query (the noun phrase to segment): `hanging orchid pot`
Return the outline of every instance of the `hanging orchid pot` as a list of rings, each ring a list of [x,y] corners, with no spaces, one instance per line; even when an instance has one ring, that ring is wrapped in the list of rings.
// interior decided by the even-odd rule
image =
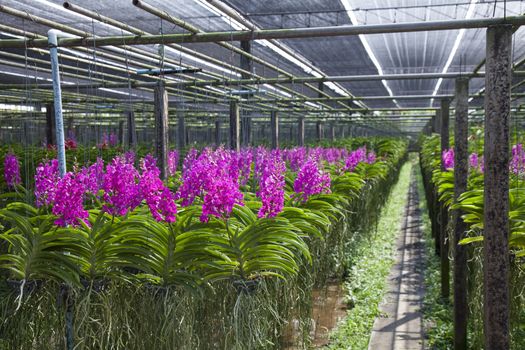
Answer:
[[[241,294],[241,293],[249,295],[252,295],[257,291],[262,279],[259,275],[253,279],[247,280],[234,280],[232,285],[236,288],[237,294]]]
[[[22,292],[22,295],[28,295],[34,292],[42,287],[44,283],[44,281],[40,280],[19,280],[7,279],[6,282],[9,287],[15,292]]]

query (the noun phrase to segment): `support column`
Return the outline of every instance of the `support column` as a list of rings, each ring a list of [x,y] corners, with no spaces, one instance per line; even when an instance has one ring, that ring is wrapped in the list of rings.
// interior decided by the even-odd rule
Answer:
[[[440,132],[440,111],[438,110],[436,110],[435,114],[432,118],[433,122],[432,127],[432,132],[435,133]]]
[[[157,164],[161,172],[161,178],[165,179],[167,177],[168,133],[168,95],[163,82],[160,82],[158,86],[155,89],[154,99],[155,109],[155,124],[156,134],[155,147],[157,162]]]
[[[305,122],[304,117],[300,117],[298,120],[298,138],[297,142],[298,146],[303,147],[305,142]]]
[[[53,104],[49,103],[47,104],[46,105],[46,141],[48,145],[55,145],[56,143],[55,130],[55,118],[54,113],[55,115]]]
[[[182,106],[177,106],[176,112],[177,118],[177,148],[180,150],[184,149],[186,146],[187,137],[185,124],[184,113],[181,107]]]
[[[127,142],[128,146],[130,149],[134,149],[137,145],[137,141],[136,126],[134,112],[132,111],[127,111],[126,113],[128,129],[127,136]]]
[[[484,193],[484,297],[484,334],[486,350],[509,349],[509,249],[508,245],[509,227],[508,215],[509,211],[509,130],[511,76],[512,26],[508,25],[490,26],[487,30],[486,46],[485,83],[485,135],[484,148],[485,170]]]
[[[450,295],[450,270],[449,255],[448,225],[448,209],[443,202],[440,206],[441,210],[440,242],[441,277],[441,294],[444,299],[448,299]],[[450,147],[449,144],[449,124],[450,102],[448,99],[442,99],[440,111],[441,117],[441,154]],[[445,171],[443,162],[441,162],[441,170]]]
[[[220,145],[221,141],[221,121],[217,120],[215,122],[215,142],[216,146]]]
[[[125,143],[125,124],[123,120],[121,120],[120,122],[119,120],[118,135],[118,143],[123,146]]]
[[[60,176],[63,177],[66,172],[66,164],[65,145],[64,128],[62,108],[62,99],[58,53],[58,37],[59,31],[52,29],[48,31],[49,50],[51,65],[51,73],[53,84],[54,107],[55,125],[55,131],[57,155]]]
[[[330,141],[333,142],[334,142],[336,138],[335,135],[335,127],[334,123],[331,123],[330,126]]]
[[[454,222],[454,284],[454,350],[467,350],[467,317],[468,311],[467,288],[467,254],[466,247],[458,244],[460,240],[464,238],[467,227],[462,218],[463,212],[459,210],[455,210],[453,214]],[[458,78],[456,81],[456,105],[455,116],[454,139],[455,158],[454,161],[454,201],[457,202],[458,197],[467,190],[468,166],[468,94],[469,78]]]
[[[316,138],[319,143],[322,140],[323,136],[323,125],[321,121],[317,121],[316,126]]]
[[[271,114],[270,118],[271,134],[271,145],[272,149],[276,149],[279,148],[279,121],[278,114],[276,111],[272,111]]]
[[[229,128],[230,142],[230,148],[239,152],[240,148],[240,112],[239,108],[238,101],[232,100],[230,103],[230,124]]]

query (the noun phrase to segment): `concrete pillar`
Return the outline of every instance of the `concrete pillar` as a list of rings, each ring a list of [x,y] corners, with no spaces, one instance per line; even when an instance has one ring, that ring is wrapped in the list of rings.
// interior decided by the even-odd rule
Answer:
[[[55,121],[55,116],[54,107],[53,103],[50,103],[46,104],[46,140],[47,144],[55,145],[56,143]]]
[[[297,143],[300,147],[304,146],[305,142],[305,122],[304,117],[300,117],[298,120],[298,138]]]
[[[177,120],[177,148],[180,150],[184,149],[187,143],[187,138],[186,129],[185,125],[184,112],[181,106],[177,106],[176,110]]]
[[[240,148],[240,111],[238,101],[232,100],[230,103],[230,124],[229,128],[230,142],[230,148],[239,152]]]
[[[487,30],[486,46],[485,83],[485,133],[484,150],[485,170],[484,193],[484,297],[484,334],[486,350],[509,349],[509,250],[508,246],[509,226],[508,214],[509,210],[509,131],[512,49],[512,25],[507,25],[490,26]]]
[[[127,140],[128,147],[133,150],[137,145],[137,140],[136,125],[134,113],[133,111],[127,111],[126,114],[128,127]]]
[[[322,140],[323,138],[323,125],[321,121],[317,121],[316,126],[316,138],[318,142]]]
[[[155,128],[156,132],[155,145],[155,151],[157,160],[157,164],[161,172],[161,178],[165,179],[167,176],[167,164],[168,146],[169,142],[168,137],[168,95],[164,85],[161,81],[158,86],[155,87],[154,99],[155,115]]]
[[[215,143],[217,146],[220,145],[221,141],[221,121],[217,120],[215,122]]]
[[[279,147],[279,119],[278,114],[276,111],[272,111],[271,114],[270,118],[271,136],[271,145],[272,149],[280,148]]]
[[[441,202],[441,215],[440,238],[439,242],[440,244],[441,272],[441,293],[443,298],[446,299],[450,297],[450,277],[449,248],[449,243],[447,230],[448,224],[448,208]],[[441,102],[440,112],[441,118],[440,117],[441,137],[441,153],[449,148],[449,124],[450,102],[448,99],[442,99]],[[443,161],[441,165],[441,170],[444,171]]]
[[[467,227],[462,218],[463,212],[457,209],[453,214],[454,221],[454,269],[453,273],[454,297],[454,350],[467,350],[467,317],[468,311],[467,288],[467,254],[466,247],[458,244],[460,240],[464,238]],[[458,197],[467,190],[468,166],[468,92],[469,78],[458,78],[456,81],[456,94],[455,98],[456,102],[454,134],[454,146],[455,150],[454,169],[454,200],[457,201]]]

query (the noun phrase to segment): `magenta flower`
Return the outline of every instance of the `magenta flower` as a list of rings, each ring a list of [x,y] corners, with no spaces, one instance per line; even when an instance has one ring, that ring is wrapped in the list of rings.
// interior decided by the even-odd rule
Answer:
[[[286,165],[281,157],[274,155],[266,158],[262,167],[262,172],[259,181],[259,190],[256,195],[262,200],[262,206],[258,213],[258,218],[267,217],[274,217],[281,212],[284,206],[284,194]]]
[[[345,165],[344,170],[347,171],[354,171],[357,166],[360,162],[365,162],[367,159],[367,154],[366,147],[361,147],[356,150],[351,152],[348,156],[345,162]]]
[[[144,170],[140,178],[139,185],[141,196],[145,201],[149,208],[152,215],[157,221],[174,222],[176,218],[177,208],[175,202],[175,196],[164,184],[160,177],[160,170],[153,164],[151,164],[151,159],[147,160],[145,158],[143,162]]]
[[[182,199],[181,206],[187,206],[192,204],[196,197],[202,196],[215,170],[210,158],[209,151],[204,150],[197,158],[195,152],[190,151],[184,161],[183,168],[182,183],[176,195],[178,199]]]
[[[253,160],[253,150],[249,148],[248,149],[244,149],[240,151],[237,155],[237,162],[238,168],[240,172],[240,181],[242,185],[246,184],[250,178],[251,172],[251,167]]]
[[[168,172],[168,176],[173,176],[176,174],[179,158],[179,153],[177,150],[173,150],[168,153],[168,162],[167,166]]]
[[[474,169],[477,169],[479,164],[479,160],[478,155],[477,153],[472,153],[469,157],[469,166]]]
[[[44,164],[40,163],[36,169],[35,180],[35,188],[36,204],[37,206],[48,205],[54,202],[56,189],[60,178],[59,174],[58,165],[58,160],[54,159],[49,162]]]
[[[4,176],[6,183],[8,187],[14,187],[21,183],[20,168],[19,162],[16,156],[12,153],[7,153],[4,160]]]
[[[83,220],[85,223],[88,216],[88,211],[83,207],[83,203],[86,187],[82,178],[73,172],[67,172],[64,177],[60,178],[56,186],[52,213],[59,218],[53,222],[57,225],[65,227],[69,225],[74,226],[79,226],[79,220]]]
[[[125,215],[130,210],[132,210],[138,206],[142,200],[140,188],[138,182],[139,174],[132,164],[127,163],[123,157],[116,157],[107,165],[105,174],[103,178],[103,187],[104,193],[103,198],[106,203],[102,209],[113,215]]]
[[[525,151],[522,144],[517,144],[512,147],[512,157],[510,163],[510,167],[511,171],[515,174],[518,174],[524,172],[525,168],[524,169],[525,161]]]
[[[283,151],[283,159],[287,161],[291,170],[295,172],[299,170],[300,168],[304,163],[307,157],[307,153],[306,148],[302,147],[297,147],[297,148],[286,150]]]
[[[135,162],[136,155],[135,154],[132,150],[125,152],[123,156],[122,157],[124,162],[133,165]]]
[[[113,147],[117,145],[118,143],[118,138],[116,134],[114,133],[110,133],[108,140],[108,144]]]
[[[375,152],[371,151],[367,154],[367,156],[366,163],[370,164],[374,164],[375,163],[377,158]]]
[[[330,193],[330,177],[328,173],[325,173],[319,169],[317,162],[310,158],[300,169],[294,182],[294,191],[302,196],[303,201],[306,201],[312,195],[324,193]]]
[[[238,183],[229,178],[215,178],[209,185],[204,196],[202,211],[202,215],[200,219],[203,222],[208,222],[210,214],[221,219],[228,218],[235,204],[243,205],[243,194],[240,192]]]
[[[102,158],[97,158],[97,161],[87,168],[85,167],[79,172],[77,176],[78,176],[85,186],[87,191],[95,195],[97,194],[102,187],[104,178],[104,162]]]
[[[443,168],[447,170],[447,171],[453,169],[454,167],[454,149],[452,148],[443,151],[442,156],[442,162]]]
[[[155,158],[151,154],[147,154],[144,158],[142,158],[140,162],[140,166],[142,171],[158,170],[156,163],[157,162]],[[160,169],[159,172],[160,174]]]

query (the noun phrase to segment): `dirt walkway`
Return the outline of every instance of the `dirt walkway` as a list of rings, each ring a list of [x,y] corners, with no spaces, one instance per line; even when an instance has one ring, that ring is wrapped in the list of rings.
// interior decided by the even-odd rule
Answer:
[[[413,173],[408,194],[408,203],[405,209],[405,217],[397,243],[396,261],[388,277],[388,284],[385,299],[379,307],[384,316],[375,320],[368,350],[410,350],[423,349],[423,327],[421,310],[424,292],[423,282],[424,270],[424,243],[422,239],[422,233],[416,177]]]

